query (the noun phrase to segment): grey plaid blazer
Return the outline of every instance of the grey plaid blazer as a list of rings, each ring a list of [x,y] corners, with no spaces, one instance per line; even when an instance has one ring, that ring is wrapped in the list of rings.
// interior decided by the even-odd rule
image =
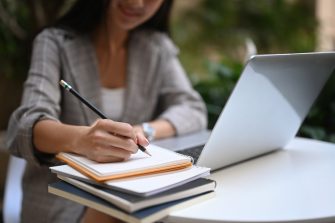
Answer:
[[[67,81],[85,97],[99,108],[101,108],[100,93],[100,85],[95,52],[90,38],[86,36],[79,36],[71,32],[53,28],[44,30],[35,38],[29,74],[24,86],[24,92],[21,105],[11,116],[8,129],[7,145],[11,153],[28,161],[23,180],[22,222],[77,222],[83,211],[83,207],[47,193],[47,187],[48,183],[55,181],[56,177],[50,173],[48,166],[55,163],[52,155],[38,153],[34,148],[32,141],[32,129],[37,120],[50,119],[73,125],[89,125],[96,120],[97,116],[74,97],[65,93],[58,84],[61,78]],[[160,33],[145,31],[132,33],[129,43],[129,54],[127,72],[127,79],[126,100],[121,121],[136,124],[151,120],[159,117],[170,121],[176,129],[178,135],[206,128],[207,120],[205,106],[198,93],[193,90],[177,58],[177,49],[166,35]]]

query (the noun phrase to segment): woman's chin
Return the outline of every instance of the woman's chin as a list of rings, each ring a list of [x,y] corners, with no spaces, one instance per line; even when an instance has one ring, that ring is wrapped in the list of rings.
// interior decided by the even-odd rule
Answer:
[[[138,26],[139,26],[139,24],[134,22],[124,21],[120,20],[115,24],[122,30],[128,31],[132,30]]]

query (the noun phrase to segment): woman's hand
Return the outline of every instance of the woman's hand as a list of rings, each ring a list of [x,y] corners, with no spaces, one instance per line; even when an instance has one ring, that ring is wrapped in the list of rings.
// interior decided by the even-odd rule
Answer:
[[[120,122],[116,122],[111,120],[105,119],[98,119],[94,124],[89,127],[83,128],[81,133],[75,142],[74,148],[78,148],[74,152],[84,155],[90,159],[99,162],[113,162],[127,160],[130,156],[138,151],[137,143],[138,143],[144,146],[148,146],[148,142],[143,135],[139,133],[129,124]]]
[[[42,120],[37,122],[34,127],[33,141],[37,150],[47,153],[71,152],[83,155],[92,160],[99,162],[113,162],[127,160],[130,156],[138,151],[137,143],[146,146],[149,144],[144,135],[135,128],[129,124],[105,119],[100,119],[90,126],[77,126],[64,124],[53,120]]]

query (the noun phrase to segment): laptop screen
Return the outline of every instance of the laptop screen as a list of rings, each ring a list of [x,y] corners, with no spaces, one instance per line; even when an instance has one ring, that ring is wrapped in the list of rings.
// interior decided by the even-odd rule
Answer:
[[[335,66],[335,52],[323,53],[286,54],[264,55],[253,56],[246,65],[215,126],[198,160],[198,165],[209,167],[213,169],[217,169],[240,161],[284,147],[295,135],[301,125],[313,103],[319,94],[325,83],[334,70]]]

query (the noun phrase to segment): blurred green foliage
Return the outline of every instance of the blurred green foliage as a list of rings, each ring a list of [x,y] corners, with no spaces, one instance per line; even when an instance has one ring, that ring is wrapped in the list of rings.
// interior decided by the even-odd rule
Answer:
[[[25,79],[28,72],[30,57],[31,45],[34,35],[46,25],[51,23],[68,8],[69,4],[73,3],[73,0],[24,0],[0,0],[0,98],[3,99],[0,111],[0,130],[6,129],[9,117],[12,112],[19,104],[22,92],[22,83]]]
[[[25,32],[22,27],[28,27],[32,24],[29,24],[30,20],[27,20],[28,14],[28,7],[23,7],[19,4],[12,4],[7,1],[0,0],[1,7],[10,18],[3,18],[7,21],[1,21],[0,26],[0,57],[1,75],[5,75],[7,77],[12,77],[17,74],[22,73],[26,70],[27,66],[27,60],[26,53],[27,55],[26,39],[27,37]],[[12,27],[10,27],[13,22],[16,24]],[[19,27],[15,25],[22,24]]]
[[[46,1],[40,0],[28,0],[24,1],[20,0],[0,0],[0,60],[1,74],[9,78],[22,80],[26,76],[30,58],[31,43],[36,33],[42,29],[45,26],[50,24],[58,18],[68,7],[74,0],[50,0]]]
[[[314,49],[314,33],[316,23],[314,13],[315,10],[314,1],[308,0],[293,1],[281,0],[260,0],[254,1],[236,0],[224,1],[208,0],[202,2],[199,12],[192,13],[196,20],[204,30],[199,33],[203,39],[210,38],[216,42],[218,42],[223,39],[227,39],[231,41],[235,39],[239,36],[252,38],[255,42],[260,52],[295,51],[309,51]]]
[[[238,79],[243,68],[242,64],[234,61],[227,62],[229,61],[219,63],[211,61],[207,61],[208,71],[208,77],[200,81],[193,80],[194,84],[194,88],[201,94],[206,104],[208,112],[208,128],[212,129],[218,117],[221,112],[223,107],[235,85]]]
[[[255,44],[259,53],[305,52],[314,50],[315,47],[317,22],[315,16],[315,0],[259,0],[255,1],[235,0],[227,0],[223,1],[211,0],[204,0],[199,2],[197,6],[191,7],[183,13],[180,16],[173,26],[173,36],[178,45],[181,49],[181,59],[189,74],[204,76],[207,72],[207,68],[203,61],[215,58],[233,60],[244,62],[248,56],[246,46],[246,40],[252,39]]]
[[[327,81],[326,85],[317,100],[315,104],[312,108],[302,126],[299,132],[299,135],[303,136],[322,140],[326,141],[335,142],[335,88],[334,90],[335,82],[335,70],[329,80]]]

